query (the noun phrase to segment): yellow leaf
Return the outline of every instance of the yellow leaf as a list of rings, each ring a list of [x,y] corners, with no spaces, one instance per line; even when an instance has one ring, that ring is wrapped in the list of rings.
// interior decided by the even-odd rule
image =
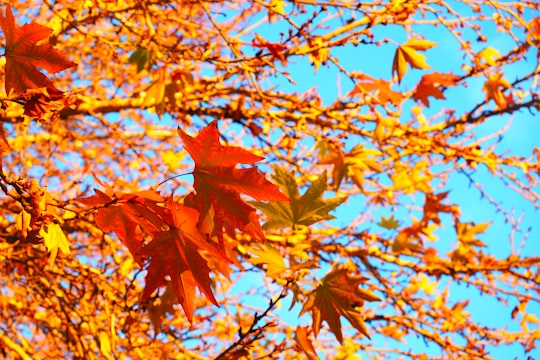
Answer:
[[[398,47],[395,54],[393,61],[392,74],[397,73],[398,79],[399,84],[406,73],[407,71],[407,63],[405,58],[403,52],[400,47]]]
[[[477,56],[482,60],[488,65],[492,66],[495,65],[497,59],[501,57],[499,51],[491,47],[489,47],[479,52]]]
[[[49,267],[52,268],[59,248],[64,255],[70,255],[69,244],[66,237],[61,228],[59,224],[54,223],[50,223],[41,228],[40,233],[44,240],[45,245],[50,253],[49,262]]]
[[[430,69],[431,67],[427,64],[425,56],[417,52],[420,51],[425,51],[437,45],[437,43],[431,41],[419,39],[411,39],[397,48],[396,51],[393,62],[392,73],[397,73],[398,78],[398,82],[400,82],[407,71],[407,64],[416,69]]]
[[[267,264],[266,270],[269,277],[275,278],[288,268],[285,263],[283,258],[277,249],[272,246],[268,244],[263,245],[259,245],[256,247],[246,247],[252,254],[259,256],[248,259],[248,263],[249,262],[255,265],[262,264]]]
[[[109,339],[109,335],[104,331],[100,331],[99,334],[99,340],[100,350],[103,356],[107,359],[113,359],[111,355],[111,343]]]
[[[327,61],[330,53],[330,49],[324,46],[323,40],[319,37],[315,37],[313,41],[309,43],[310,48],[316,50],[310,50],[309,55],[310,60],[313,64],[315,68],[315,73],[317,73],[319,66]]]
[[[381,146],[386,138],[388,132],[388,135],[391,135],[395,127],[398,123],[397,119],[393,118],[383,117],[379,117],[377,120],[377,124],[374,132],[374,136],[378,144]]]
[[[438,43],[427,40],[421,39],[410,39],[404,44],[402,45],[404,46],[412,48],[416,50],[423,51],[427,50],[437,45],[437,44]]]
[[[406,46],[401,47],[402,52],[403,50],[404,57],[411,67],[417,69],[430,69],[431,67],[427,64],[425,56],[419,53],[413,48]]]

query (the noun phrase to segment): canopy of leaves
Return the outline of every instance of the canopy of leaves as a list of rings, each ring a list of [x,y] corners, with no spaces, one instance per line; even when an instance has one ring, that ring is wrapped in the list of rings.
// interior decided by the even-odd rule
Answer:
[[[538,140],[540,20],[537,1],[435,0],[350,2],[344,0],[192,1],[44,1],[27,0],[0,7],[0,83],[0,285],[0,359],[200,359],[283,358],[476,359],[532,357],[538,352],[540,295],[538,232],[540,153]]]

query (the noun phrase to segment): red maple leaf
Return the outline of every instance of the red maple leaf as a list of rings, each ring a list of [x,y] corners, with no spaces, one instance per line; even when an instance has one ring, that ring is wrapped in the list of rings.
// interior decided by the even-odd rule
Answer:
[[[151,259],[147,264],[146,284],[142,296],[142,302],[146,301],[154,291],[165,282],[165,277],[169,275],[173,290],[187,317],[191,322],[195,304],[195,292],[196,286],[214,305],[218,305],[211,289],[210,269],[205,258],[199,252],[204,251],[205,256],[221,264],[228,264],[232,262],[220,251],[215,243],[207,240],[197,227],[199,212],[195,209],[178,204],[170,198],[166,200],[153,190],[142,191],[129,194],[116,193],[108,186],[96,180],[107,189],[106,193],[96,189],[94,196],[78,199],[79,202],[97,209],[96,223],[103,232],[115,232],[139,264],[143,265],[146,259]],[[145,239],[152,238],[148,244],[144,244]]]
[[[257,33],[252,41],[252,45],[259,48],[266,48],[270,53],[273,57],[279,59],[282,63],[286,62],[286,58],[284,52],[287,48],[286,46],[280,43],[275,43],[269,42],[263,38]]]
[[[152,190],[145,191],[128,194],[115,194],[110,190],[106,193],[99,190],[95,189],[95,195],[87,198],[81,198],[77,200],[86,205],[97,209],[96,218],[96,223],[103,232],[114,232],[127,248],[138,263],[142,265],[142,258],[140,253],[144,239],[144,233],[150,236],[168,226],[167,224],[173,221],[169,210],[164,207],[157,205],[166,201],[158,193]]]
[[[434,73],[423,75],[420,81],[417,86],[413,97],[415,101],[421,101],[425,106],[429,107],[429,96],[439,99],[446,99],[443,92],[445,88],[449,86],[456,86],[458,80],[459,82],[460,77],[452,74],[447,74],[435,72]]]
[[[242,229],[257,238],[263,239],[261,228],[255,213],[256,209],[241,199],[240,194],[245,194],[259,201],[289,201],[288,197],[281,193],[278,187],[267,180],[263,174],[258,172],[257,167],[237,169],[236,164],[251,164],[265,159],[238,147],[221,145],[216,120],[200,131],[199,135],[195,137],[190,136],[180,129],[178,131],[186,150],[194,160],[195,168],[193,172],[195,193],[187,198],[186,204],[195,208],[200,211],[199,228],[203,230],[211,228],[212,235],[217,235],[221,243],[223,235],[223,228],[230,229]]]
[[[197,227],[197,222],[199,215],[197,210],[175,203],[170,198],[165,205],[172,211],[172,222],[167,230],[155,233],[152,241],[141,249],[141,255],[151,257],[146,278],[146,285],[142,295],[142,301],[147,300],[154,290],[164,283],[165,277],[169,276],[176,296],[190,322],[192,321],[192,316],[195,306],[195,286],[215,305],[218,305],[211,288],[210,269],[205,258],[198,251],[205,250],[205,255],[214,257],[221,261],[230,262],[218,249],[213,243],[206,240]]]
[[[14,17],[11,9],[8,5],[6,16],[0,15],[0,26],[3,30],[6,42],[5,51],[6,62],[5,69],[5,90],[8,95],[12,89],[17,93],[22,93],[28,89],[53,87],[52,82],[42,73],[36,68],[40,68],[52,73],[56,73],[69,68],[77,66],[74,62],[68,60],[51,46],[47,44],[39,45],[35,45],[39,41],[45,39],[51,34],[53,30],[47,27],[36,24],[26,24],[21,27],[16,26]]]

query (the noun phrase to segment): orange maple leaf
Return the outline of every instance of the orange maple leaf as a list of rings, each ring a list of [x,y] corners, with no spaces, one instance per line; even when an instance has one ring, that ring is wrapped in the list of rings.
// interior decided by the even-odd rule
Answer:
[[[6,42],[5,51],[6,62],[5,69],[5,90],[8,95],[12,89],[17,93],[21,93],[29,89],[50,87],[54,89],[52,82],[42,73],[37,68],[43,69],[51,73],[56,73],[69,68],[77,66],[74,62],[68,60],[51,46],[47,44],[41,45],[36,45],[37,42],[46,38],[51,34],[53,30],[47,27],[36,24],[26,24],[21,27],[16,26],[14,17],[11,9],[8,5],[6,16],[0,15],[0,26],[4,33]]]
[[[340,316],[345,317],[350,323],[354,327],[369,338],[369,335],[361,313],[357,309],[363,305],[365,301],[381,301],[378,297],[370,291],[358,287],[358,285],[366,280],[361,277],[351,275],[347,269],[342,268],[331,271],[321,281],[318,287],[310,294],[301,311],[301,315],[307,311],[311,311],[313,319],[313,332],[316,337],[318,335],[322,321],[326,321],[339,342],[343,343],[343,337],[341,326]]]
[[[252,45],[259,48],[266,48],[270,53],[273,57],[279,59],[282,63],[286,63],[286,58],[284,52],[287,48],[286,46],[280,43],[273,43],[268,41],[263,38],[257,33],[252,41]]]
[[[431,193],[426,194],[424,206],[424,214],[422,220],[426,225],[431,221],[437,225],[441,225],[441,221],[439,217],[439,213],[448,213],[455,217],[459,216],[459,208],[454,205],[447,205],[441,204],[442,200],[446,198],[449,192],[448,191],[437,194]]]
[[[486,103],[491,99],[493,99],[497,106],[497,109],[504,109],[509,105],[513,104],[513,98],[511,92],[505,95],[503,92],[504,89],[511,89],[512,85],[508,81],[502,77],[502,74],[495,74],[489,76],[488,80],[484,84],[483,89],[486,93]]]
[[[425,106],[429,107],[429,96],[439,99],[446,99],[444,95],[444,91],[446,87],[451,86],[456,86],[458,80],[459,82],[460,77],[452,74],[452,73],[447,74],[436,72],[424,75],[423,75],[420,81],[417,86],[413,97],[415,101],[421,101]]]
[[[245,194],[259,201],[289,201],[289,198],[279,191],[278,187],[267,180],[263,174],[258,172],[257,167],[237,169],[236,164],[251,164],[265,159],[238,147],[221,145],[216,120],[200,131],[199,136],[193,137],[178,129],[186,150],[194,160],[195,168],[193,172],[195,193],[187,198],[185,204],[199,210],[200,214],[198,225],[200,229],[211,229],[212,235],[217,235],[222,243],[223,229],[242,229],[257,238],[263,239],[262,231],[255,212],[255,208],[246,203],[239,194]],[[204,223],[210,225],[205,227]]]
[[[391,84],[387,81],[382,79],[373,78],[369,76],[364,74],[359,73],[352,76],[358,80],[354,89],[350,92],[349,96],[353,96],[359,94],[367,95],[367,94],[375,96],[381,104],[385,104],[389,102],[396,106],[402,101],[403,97],[401,93],[391,90],[390,87]],[[369,93],[374,92],[374,95]]]

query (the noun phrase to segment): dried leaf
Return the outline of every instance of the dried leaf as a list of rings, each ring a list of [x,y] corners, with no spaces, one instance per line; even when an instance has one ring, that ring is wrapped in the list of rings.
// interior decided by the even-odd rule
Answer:
[[[299,347],[304,354],[308,360],[315,360],[320,359],[316,352],[312,342],[308,337],[307,327],[298,326],[296,331],[295,338]]]
[[[486,93],[486,102],[493,100],[496,104],[498,109],[503,109],[514,102],[511,94],[505,95],[503,92],[504,89],[509,89],[513,87],[506,79],[502,78],[502,74],[495,74],[489,76],[488,80],[484,84],[483,89]]]
[[[445,88],[449,86],[456,86],[460,78],[450,73],[446,74],[435,72],[434,73],[423,75],[415,90],[413,97],[415,101],[421,101],[424,105],[429,107],[429,97],[431,96],[438,99],[445,99],[444,92]]]

